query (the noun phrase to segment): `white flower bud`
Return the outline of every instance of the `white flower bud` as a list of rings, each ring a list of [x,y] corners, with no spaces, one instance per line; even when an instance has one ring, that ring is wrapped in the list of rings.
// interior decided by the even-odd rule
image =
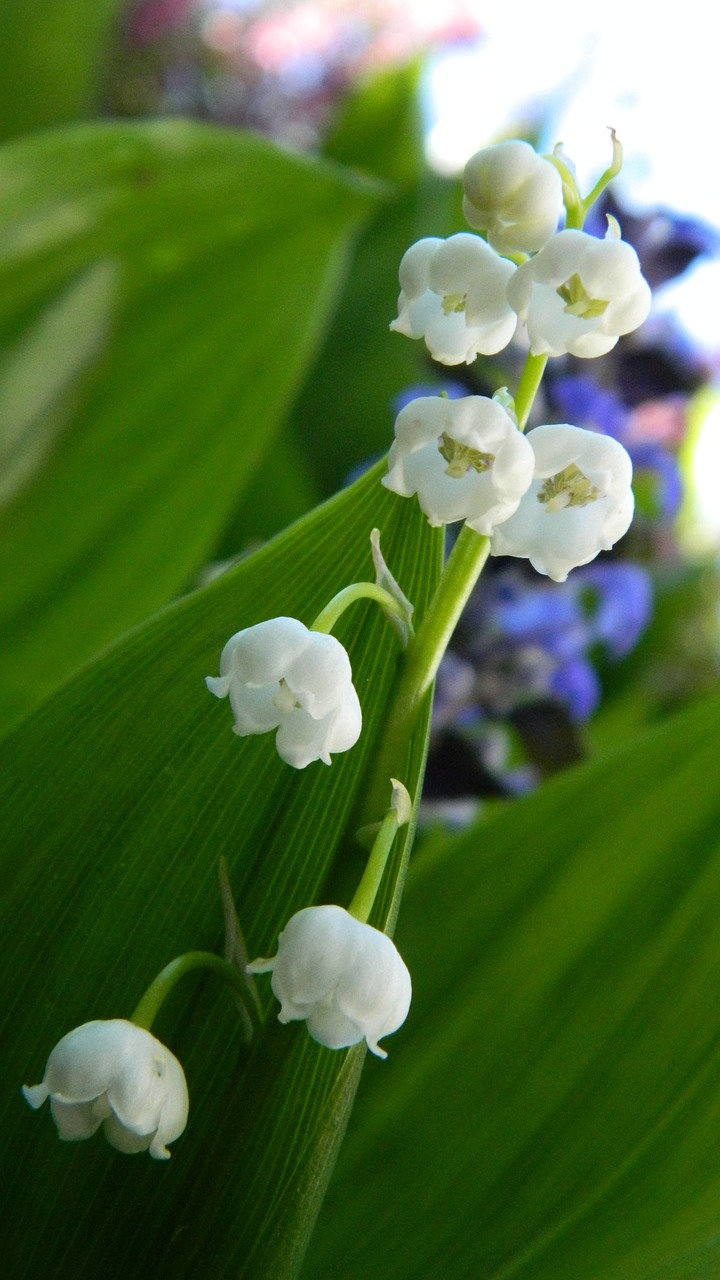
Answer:
[[[630,245],[616,238],[612,229],[602,241],[575,228],[560,232],[533,258],[520,266],[508,284],[508,300],[521,319],[526,320],[532,354],[556,356],[567,353],[586,358],[601,356],[612,349],[620,336],[637,328],[647,317],[652,302],[649,286],[642,276],[638,256]]]
[[[51,1112],[61,1139],[73,1141],[89,1138],[102,1126],[107,1141],[120,1152],[131,1153],[146,1150],[157,1160],[171,1157],[166,1145],[180,1136],[186,1127],[189,1105],[187,1087],[182,1067],[174,1055],[148,1031],[122,1019],[91,1021],[71,1031],[60,1040],[49,1056],[41,1085],[23,1087],[23,1093],[30,1106],[37,1110],[49,1096]]]
[[[216,697],[229,697],[235,720],[234,731],[242,737],[277,729],[276,748],[283,761],[301,770],[316,759],[330,765],[332,752],[342,752],[355,745],[362,727],[361,709],[353,683],[350,662],[344,647],[330,634],[311,631],[295,618],[278,617],[233,634],[222,650],[219,677],[206,677],[206,686]]]
[[[249,973],[272,972],[272,990],[281,1004],[279,1022],[306,1020],[310,1036],[324,1046],[336,1049],[356,1044],[365,1039],[371,1051],[382,1059],[388,1055],[377,1043],[380,1038],[397,1030],[406,1019],[411,999],[411,981],[409,973],[393,942],[386,934],[356,919],[340,906],[322,905],[304,909],[292,916],[279,938],[277,955],[271,959],[258,959],[247,966]]]
[[[433,527],[463,519],[477,533],[490,534],[495,526],[512,515],[531,481],[534,463],[532,449],[504,407],[494,399],[472,396],[454,400],[442,397],[420,397],[408,403],[401,411],[395,423],[395,439],[389,454],[389,470],[382,482],[385,487],[403,496],[417,495],[421,507]]]
[[[469,224],[476,229],[486,231],[489,244],[500,253],[534,252],[540,249],[556,231],[562,206],[562,183],[559,173],[551,162],[536,153],[529,143],[517,139],[493,145],[478,152],[465,165],[463,212]]]
[[[433,358],[446,365],[472,362],[478,354],[495,354],[512,340],[517,322],[516,317],[507,300],[506,287],[516,268],[508,261],[498,257],[480,237],[461,232],[445,240],[434,238],[421,239],[409,248],[401,261],[399,272],[401,291],[398,303],[398,316],[389,327],[412,338],[423,338]]]
[[[602,550],[608,550],[629,529],[635,504],[631,487],[632,463],[623,446],[613,438],[567,424],[537,426],[527,437],[535,456],[534,479],[513,516],[495,531],[491,545],[492,554],[528,558],[536,570],[559,582],[564,581],[571,569],[589,562]]]

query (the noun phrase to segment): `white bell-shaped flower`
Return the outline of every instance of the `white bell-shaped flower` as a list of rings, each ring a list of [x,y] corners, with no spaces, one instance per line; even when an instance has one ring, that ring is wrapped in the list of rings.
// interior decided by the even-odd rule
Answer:
[[[579,230],[571,229],[560,232],[534,257],[519,267],[507,285],[510,305],[527,324],[532,354],[556,356],[567,353],[586,358],[601,356],[614,348],[619,337],[637,328],[647,317],[652,302],[649,286],[642,276],[638,256],[632,247],[618,238],[618,225],[612,221],[605,239],[599,239]]]
[[[277,617],[238,632],[229,639],[221,653],[219,677],[206,677],[207,688],[219,698],[229,696],[235,720],[234,730],[240,737],[277,730],[276,749],[285,762],[300,770],[316,759],[330,765],[332,753],[345,751],[354,745],[361,732],[362,716],[347,652],[333,636],[311,630],[294,618]]]
[[[423,338],[433,358],[446,365],[472,362],[478,354],[495,354],[512,340],[518,320],[507,299],[507,285],[516,268],[511,262],[499,257],[480,237],[467,233],[459,233],[446,240],[435,238],[422,239],[410,247],[401,260],[399,274],[401,289],[398,304],[398,316],[389,327],[412,338]]]
[[[65,1035],[50,1053],[41,1085],[23,1087],[23,1093],[30,1106],[37,1110],[49,1096],[51,1112],[61,1139],[75,1141],[90,1137],[102,1126],[104,1134],[110,1144],[121,1152],[130,1153],[146,1150],[156,1159],[169,1159],[167,1145],[181,1135],[186,1126],[189,1106],[188,1094],[183,1068],[173,1054],[148,1031],[122,1019],[89,1021]]]
[[[632,463],[624,447],[613,438],[567,424],[537,426],[527,437],[535,457],[534,478],[515,513],[494,532],[491,545],[492,554],[528,558],[536,570],[559,582],[565,581],[569,571],[594,559],[601,550],[608,550],[627,532],[633,516],[634,500],[631,487]]]
[[[335,1049],[351,1046],[365,1039],[371,1051],[382,1059],[388,1056],[378,1043],[380,1038],[397,1030],[406,1019],[411,999],[411,981],[409,973],[393,942],[386,934],[354,918],[344,909],[335,905],[322,905],[304,909],[292,916],[279,937],[277,955],[271,959],[257,959],[246,967],[250,973],[272,972],[272,990],[281,1004],[280,1023],[306,1019],[309,1034],[322,1045]]]
[[[478,395],[454,400],[442,397],[420,397],[408,403],[401,411],[395,423],[395,439],[389,454],[389,470],[382,482],[385,487],[403,496],[417,495],[421,507],[433,527],[463,519],[479,534],[490,534],[496,525],[512,515],[531,481],[534,463],[533,450],[506,410],[497,400]]]
[[[500,253],[531,253],[540,249],[556,231],[562,206],[562,184],[560,176],[553,164],[535,151],[529,143],[519,140],[510,140],[480,150],[466,163],[463,179],[464,188],[463,213],[472,227],[486,232],[489,244]]]

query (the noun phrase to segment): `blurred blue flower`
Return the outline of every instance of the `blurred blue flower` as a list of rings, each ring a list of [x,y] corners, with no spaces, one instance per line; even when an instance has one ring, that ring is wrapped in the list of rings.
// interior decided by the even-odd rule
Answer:
[[[611,660],[618,660],[627,655],[636,645],[649,624],[653,606],[653,594],[650,576],[641,565],[624,561],[599,561],[578,571],[574,579],[573,588],[581,595],[591,590],[591,598],[587,603],[591,641],[602,644]]]
[[[648,477],[652,491],[652,508],[657,517],[668,520],[673,519],[677,514],[683,499],[683,482],[677,459],[658,443],[632,444],[628,449],[633,461],[634,473],[634,486],[637,495],[644,473]]]
[[[394,397],[392,404],[393,411],[396,415],[410,402],[420,397],[436,396],[443,394],[450,399],[458,399],[468,395],[468,387],[457,381],[449,379],[440,384],[413,384],[405,388]]]
[[[523,568],[503,567],[488,574],[467,606],[455,643],[439,671],[436,726],[467,725],[481,717],[502,718],[521,706],[548,698],[561,704],[575,723],[584,723],[595,711],[601,698],[601,685],[592,659],[601,652],[609,661],[618,661],[635,647],[651,619],[653,596],[649,573],[640,565],[618,560],[599,560],[577,570],[562,584],[531,579]]]
[[[720,250],[720,232],[709,224],[694,217],[680,214],[665,208],[660,208],[639,216],[633,215],[619,205],[610,192],[606,192],[602,200],[593,206],[585,223],[585,230],[595,235],[604,236],[606,228],[606,220],[608,213],[619,221],[624,239],[633,246],[638,254],[644,276],[653,289],[682,274],[699,257],[716,255]]]
[[[565,421],[612,436],[624,444],[628,417],[628,411],[616,393],[597,384],[588,374],[574,374],[554,378],[551,387],[552,400],[556,409]]]
[[[600,681],[592,664],[586,656],[579,654],[557,665],[550,678],[549,690],[567,709],[573,720],[581,723],[587,721],[592,715],[600,702],[601,694]]]

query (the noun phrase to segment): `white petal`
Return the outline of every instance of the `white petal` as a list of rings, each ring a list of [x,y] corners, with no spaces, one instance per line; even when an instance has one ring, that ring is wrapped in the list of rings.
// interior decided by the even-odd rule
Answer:
[[[351,666],[346,650],[333,635],[309,631],[308,643],[301,653],[290,662],[283,672],[285,682],[301,706],[315,719],[321,719],[338,706],[351,684],[352,677]]]
[[[328,1005],[315,1005],[307,1019],[307,1027],[311,1037],[324,1046],[333,1049],[341,1049],[360,1043],[364,1038],[364,1031],[339,1009],[335,1000]]]
[[[103,1118],[95,1113],[92,1102],[78,1103],[64,1102],[52,1096],[50,1105],[52,1117],[57,1127],[59,1137],[66,1141],[78,1141],[91,1137],[98,1129],[103,1122]]]
[[[231,673],[239,682],[261,685],[273,682],[282,678],[289,664],[297,658],[309,644],[309,631],[298,619],[277,616],[236,633],[225,645],[221,658],[221,674]]]
[[[266,732],[275,728],[281,723],[283,716],[275,701],[281,691],[278,681],[259,687],[247,685],[234,681],[230,690],[230,700],[235,719],[234,730],[240,736],[247,736]]]

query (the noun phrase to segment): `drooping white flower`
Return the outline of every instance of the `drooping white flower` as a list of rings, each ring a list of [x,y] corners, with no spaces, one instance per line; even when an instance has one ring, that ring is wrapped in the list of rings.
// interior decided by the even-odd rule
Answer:
[[[463,211],[468,223],[476,229],[486,231],[489,244],[500,253],[534,252],[540,249],[556,231],[562,206],[562,184],[560,176],[553,164],[535,151],[529,143],[519,140],[510,140],[480,150],[466,163],[463,179],[464,188]]]
[[[618,238],[619,230],[613,221],[604,240],[572,228],[560,232],[534,257],[520,266],[509,282],[507,296],[512,307],[526,323],[532,354],[557,356],[566,353],[585,358],[602,356],[615,346],[619,337],[637,328],[647,317],[652,302],[649,286],[642,276],[637,255],[632,247]]]
[[[51,1112],[61,1139],[74,1141],[91,1137],[101,1126],[109,1144],[125,1154],[147,1150],[155,1159],[169,1159],[167,1145],[181,1135],[186,1126],[189,1106],[187,1087],[182,1067],[172,1053],[148,1031],[122,1019],[89,1021],[62,1037],[49,1056],[41,1085],[23,1087],[23,1093],[30,1106],[37,1110],[49,1096]]]
[[[349,749],[358,739],[362,725],[362,715],[346,650],[332,635],[310,630],[294,618],[277,617],[238,632],[227,641],[220,656],[220,677],[206,677],[207,688],[219,698],[229,696],[235,720],[234,730],[240,737],[277,730],[276,745],[279,756],[287,763],[300,770],[316,759],[331,764],[331,754]]]
[[[431,525],[436,526],[464,519],[475,532],[486,534],[512,514],[531,481],[534,461],[531,447],[506,410],[497,400],[475,395],[453,400],[439,397],[418,397],[402,409],[395,423],[395,439],[389,454],[389,470],[382,482],[388,489],[407,497],[417,493],[419,503]]]
[[[559,582],[565,581],[569,571],[594,559],[601,550],[609,550],[628,529],[633,516],[634,500],[631,487],[632,463],[624,447],[613,438],[567,424],[537,426],[527,437],[535,456],[534,478],[515,513],[494,532],[491,544],[491,554],[528,558],[537,570]]]
[[[303,909],[292,916],[279,937],[277,955],[271,959],[258,959],[247,966],[250,973],[272,972],[272,991],[281,1003],[279,1022],[306,1020],[309,1033],[319,1043],[333,1049],[348,1047],[365,1039],[371,1051],[382,1059],[388,1056],[378,1043],[380,1038],[397,1030],[406,1019],[411,999],[411,981],[409,973],[393,942],[386,934],[356,919],[340,906],[322,905]]]
[[[401,288],[398,304],[398,316],[389,327],[412,338],[423,338],[433,358],[446,365],[472,362],[478,354],[495,354],[509,343],[515,331],[517,319],[506,297],[507,285],[516,268],[512,263],[499,257],[479,236],[461,232],[445,240],[434,238],[421,239],[408,249],[400,263],[399,276]]]

